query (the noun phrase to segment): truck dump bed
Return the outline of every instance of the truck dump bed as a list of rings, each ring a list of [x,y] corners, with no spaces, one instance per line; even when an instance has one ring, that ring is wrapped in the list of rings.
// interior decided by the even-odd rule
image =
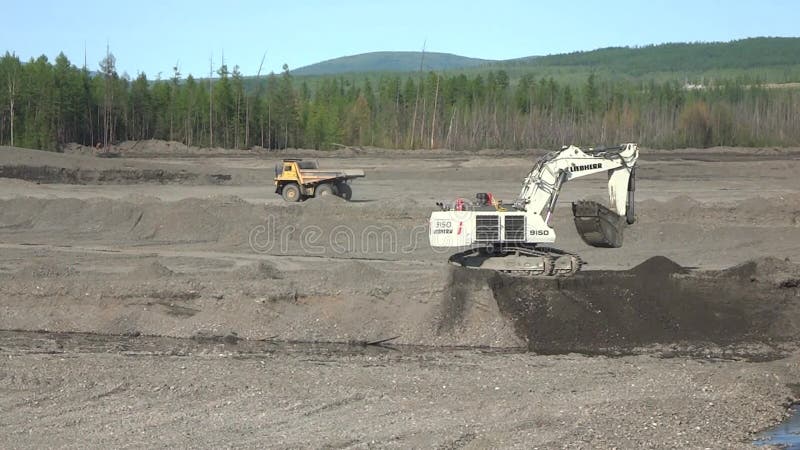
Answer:
[[[365,177],[364,171],[360,169],[301,169],[300,175],[304,184],[336,179],[337,180],[348,180],[358,178]]]

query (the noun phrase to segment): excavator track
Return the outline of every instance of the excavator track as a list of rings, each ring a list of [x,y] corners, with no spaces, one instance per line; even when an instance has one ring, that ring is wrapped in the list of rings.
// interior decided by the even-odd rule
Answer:
[[[537,247],[541,251],[545,251],[549,254],[553,261],[552,276],[562,277],[571,276],[578,272],[582,267],[584,263],[582,259],[578,255],[555,248],[543,247]]]
[[[554,248],[544,247],[507,246],[500,249],[488,250],[484,248],[474,248],[452,255],[449,259],[450,263],[457,266],[477,270],[491,270],[510,275],[530,277],[565,277],[574,275],[581,269],[583,262],[578,255]]]

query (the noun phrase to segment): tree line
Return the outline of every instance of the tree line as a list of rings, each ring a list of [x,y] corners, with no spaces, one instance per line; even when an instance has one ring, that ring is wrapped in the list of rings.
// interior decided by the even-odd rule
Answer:
[[[612,68],[630,75],[637,75],[660,72],[700,73],[711,70],[760,68],[778,68],[795,72],[800,61],[800,38],[772,37],[758,37],[727,42],[689,43],[670,43],[637,47],[613,47],[594,50],[544,56],[518,61],[519,64],[535,67],[553,66],[572,67],[588,66]]]
[[[109,52],[100,63],[98,73],[74,66],[62,53],[52,63],[44,56],[22,63],[17,56],[7,53],[0,60],[0,144],[55,150],[72,141],[86,145],[107,145],[126,140],[160,139],[205,147],[281,149],[295,147],[326,149],[342,146],[372,146],[409,149],[426,148],[476,149],[485,148],[552,148],[567,144],[589,145],[634,141],[653,148],[728,146],[796,146],[800,141],[797,113],[800,108],[800,90],[780,88],[745,79],[721,80],[702,86],[673,81],[627,81],[623,79],[601,79],[593,72],[578,84],[530,73],[512,81],[503,69],[473,75],[430,72],[403,75],[386,74],[371,78],[323,77],[310,81],[295,78],[284,64],[283,72],[252,81],[222,63],[208,79],[184,78],[176,66],[169,79],[150,80],[143,72],[133,79],[117,73],[115,56]]]

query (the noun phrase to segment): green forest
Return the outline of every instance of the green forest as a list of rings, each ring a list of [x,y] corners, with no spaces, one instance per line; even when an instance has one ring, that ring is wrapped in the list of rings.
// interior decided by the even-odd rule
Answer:
[[[392,73],[304,78],[294,76],[284,64],[284,72],[253,79],[244,77],[236,66],[219,65],[213,78],[198,79],[174,69],[169,79],[150,79],[143,73],[133,78],[118,73],[113,53],[98,63],[99,72],[76,67],[62,53],[52,63],[44,56],[24,62],[8,52],[0,60],[0,144],[58,151],[66,143],[107,146],[125,140],[160,139],[204,147],[281,149],[294,147],[328,149],[344,146],[370,146],[407,149],[555,148],[565,144],[594,145],[633,141],[652,148],[728,146],[797,146],[800,142],[797,113],[800,109],[800,89],[794,84],[770,84],[749,75],[690,83],[679,79],[632,79],[589,69],[576,80],[541,74],[533,69],[510,74],[504,67],[492,67],[485,71]],[[565,55],[559,63],[577,64],[576,55]],[[672,46],[664,58],[677,58]],[[754,69],[748,62],[739,62],[740,67]],[[763,54],[763,49],[756,45],[754,52]]]

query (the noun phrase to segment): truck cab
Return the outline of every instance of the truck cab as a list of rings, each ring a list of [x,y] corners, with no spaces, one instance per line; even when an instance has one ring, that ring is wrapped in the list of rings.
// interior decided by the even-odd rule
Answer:
[[[276,164],[275,169],[275,180],[276,186],[282,182],[295,182],[302,184],[301,174],[303,169],[310,170],[314,170],[318,169],[318,165],[316,161],[304,161],[300,159],[285,159],[280,163]]]

